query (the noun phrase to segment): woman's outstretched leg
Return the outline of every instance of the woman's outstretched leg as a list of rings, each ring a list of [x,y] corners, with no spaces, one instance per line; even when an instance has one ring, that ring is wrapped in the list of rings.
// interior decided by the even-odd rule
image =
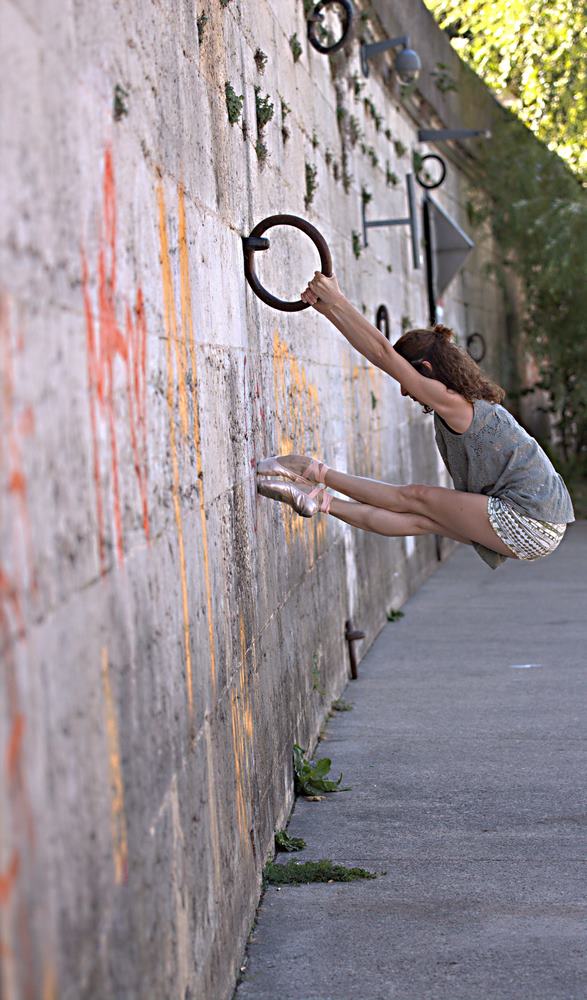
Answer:
[[[477,542],[501,554],[512,557],[513,553],[501,540],[494,531],[488,517],[486,496],[440,487],[413,484],[400,486],[338,472],[307,456],[279,456],[279,461],[284,468],[290,469],[293,475],[303,475],[313,480],[319,474],[321,482],[361,503],[381,508],[390,512],[420,515],[439,526],[436,533],[468,542]]]
[[[440,534],[466,544],[469,542],[466,538],[448,533],[440,525],[423,515],[406,513],[393,512],[380,507],[369,505],[364,503],[347,501],[332,497],[329,506],[328,513],[353,526],[367,531],[390,537],[400,537],[430,534]]]

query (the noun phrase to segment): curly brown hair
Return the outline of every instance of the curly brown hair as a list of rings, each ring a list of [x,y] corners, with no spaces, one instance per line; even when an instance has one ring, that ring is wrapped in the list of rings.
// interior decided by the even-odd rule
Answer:
[[[483,374],[474,360],[463,350],[451,341],[455,332],[441,324],[436,324],[431,328],[407,330],[393,346],[398,353],[412,364],[414,368],[422,374],[436,379],[471,402],[477,399],[482,399],[495,403],[502,403],[506,392],[497,384]],[[431,373],[421,364],[428,360],[432,369]]]

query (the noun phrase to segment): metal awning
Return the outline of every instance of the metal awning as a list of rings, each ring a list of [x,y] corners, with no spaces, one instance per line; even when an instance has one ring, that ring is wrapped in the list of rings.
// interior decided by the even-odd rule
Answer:
[[[424,220],[424,236],[426,255],[430,317],[431,322],[436,322],[436,303],[462,266],[475,244],[464,232],[430,196],[426,195],[423,206]]]

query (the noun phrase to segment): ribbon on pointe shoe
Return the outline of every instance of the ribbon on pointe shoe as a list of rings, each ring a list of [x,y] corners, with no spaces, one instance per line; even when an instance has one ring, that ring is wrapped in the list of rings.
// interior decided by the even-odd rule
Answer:
[[[326,474],[329,470],[329,468],[325,463],[313,458],[310,463],[303,473],[304,478],[317,483],[325,484],[325,478]]]
[[[328,514],[330,511],[330,507],[332,500],[332,495],[327,492],[324,485],[318,485],[307,494],[310,499],[318,499],[321,493],[319,511]]]

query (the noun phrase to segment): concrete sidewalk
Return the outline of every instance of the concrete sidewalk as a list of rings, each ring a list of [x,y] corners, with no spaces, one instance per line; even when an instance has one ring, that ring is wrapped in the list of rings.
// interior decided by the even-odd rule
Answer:
[[[326,858],[387,873],[374,881],[267,889],[248,951],[248,966],[236,1000],[579,1000],[587,998],[587,522],[572,526],[556,554],[535,564],[512,563],[492,573],[470,549],[460,548],[404,607],[405,618],[386,627],[360,665],[360,677],[344,693],[355,709],[332,720],[316,755],[332,757],[335,777],[341,770],[352,791],[329,796],[318,804],[298,799],[288,832],[306,839],[308,849],[296,855],[278,855],[278,860]]]

